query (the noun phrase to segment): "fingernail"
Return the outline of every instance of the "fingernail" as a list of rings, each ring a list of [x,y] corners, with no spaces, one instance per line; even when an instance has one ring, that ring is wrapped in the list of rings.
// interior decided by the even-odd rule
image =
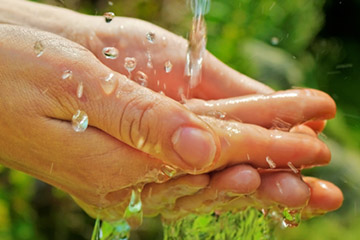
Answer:
[[[196,128],[190,127],[181,127],[172,135],[172,141],[174,149],[181,157],[184,162],[195,170],[200,170],[205,168],[209,166],[213,163],[215,156],[216,151],[216,147],[215,142],[213,137],[210,133]]]

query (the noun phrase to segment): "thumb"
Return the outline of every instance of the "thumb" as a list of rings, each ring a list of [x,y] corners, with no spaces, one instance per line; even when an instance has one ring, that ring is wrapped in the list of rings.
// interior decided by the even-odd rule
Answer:
[[[91,124],[103,130],[132,147],[147,153],[168,163],[188,171],[196,171],[201,170],[211,165],[214,161],[219,143],[210,127],[190,111],[174,100],[152,91],[137,84],[120,74],[111,72],[99,63],[92,67],[96,72],[91,76],[97,76],[88,84],[96,91],[94,95],[101,96],[101,100],[96,102],[96,107],[94,108],[93,104],[84,105],[85,108],[89,107],[89,116]],[[101,81],[102,79],[110,77],[112,83]]]
[[[105,66],[91,53],[79,45],[55,35],[37,31],[35,36],[28,36],[26,41],[29,46],[29,62],[48,70],[46,76],[37,78],[42,88],[47,89],[46,95],[52,97],[50,107],[44,112],[48,117],[70,121],[78,109],[87,113],[89,124],[105,132],[126,144],[187,172],[200,171],[210,166],[215,160],[219,152],[220,141],[209,126],[194,114],[177,102],[160,94],[156,93],[137,84],[118,73],[114,72]],[[33,45],[39,38],[46,51],[39,57],[31,52]],[[118,59],[120,65],[124,65],[124,59]]]

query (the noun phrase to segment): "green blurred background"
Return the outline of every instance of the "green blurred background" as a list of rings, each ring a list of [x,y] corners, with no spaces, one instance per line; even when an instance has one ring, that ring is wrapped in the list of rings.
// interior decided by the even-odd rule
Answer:
[[[291,0],[286,1],[262,0],[212,0],[210,12],[206,16],[208,31],[208,50],[230,66],[277,89],[284,89],[294,87],[310,87],[320,89],[330,94],[337,101],[338,109],[336,118],[328,122],[327,128],[321,137],[331,148],[333,155],[332,163],[328,166],[304,171],[306,175],[316,176],[333,182],[343,190],[345,198],[343,207],[335,212],[303,222],[296,229],[275,230],[275,239],[358,239],[360,235],[360,188],[360,67],[360,0],[331,1],[319,0]],[[66,194],[24,174],[0,166],[0,240],[90,239],[94,221],[83,213]],[[99,15],[106,11],[113,11],[117,15],[140,18],[161,26],[183,36],[187,35],[191,22],[191,12],[185,0],[115,0],[111,1],[97,0],[60,0],[44,1],[39,2],[70,8],[83,13]],[[158,221],[146,220],[144,226],[132,235],[132,239],[161,239],[161,229]]]

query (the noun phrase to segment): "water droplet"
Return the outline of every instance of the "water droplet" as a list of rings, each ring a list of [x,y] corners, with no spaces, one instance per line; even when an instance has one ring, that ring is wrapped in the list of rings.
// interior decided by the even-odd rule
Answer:
[[[276,167],[276,163],[268,156],[266,156],[266,161],[271,169],[277,168]]]
[[[110,23],[113,19],[115,16],[116,15],[112,12],[105,12],[103,16],[105,17],[105,21],[108,23]]]
[[[113,2],[112,1],[108,1],[108,5],[111,6],[113,6]]]
[[[171,166],[167,165],[163,165],[161,168],[161,171],[170,178],[174,177],[177,172],[176,169]]]
[[[285,208],[283,211],[283,217],[282,226],[285,228],[293,227],[297,227],[301,221],[301,210],[293,209],[290,210],[290,209]]]
[[[76,133],[77,132],[83,132],[87,129],[88,125],[88,118],[87,114],[84,111],[78,110],[77,111],[73,116],[72,119],[72,126]]]
[[[141,196],[141,192],[142,188],[136,187],[131,191],[131,196],[129,204],[126,209],[124,214],[124,218],[128,223],[131,226],[140,226],[142,222],[143,216],[142,207]]]
[[[77,89],[77,97],[80,99],[82,97],[83,93],[83,84],[84,83],[80,82]]]
[[[115,89],[117,84],[116,77],[115,79],[114,73],[110,73],[110,74],[101,80],[101,85],[104,91],[107,95],[111,94]]]
[[[35,42],[34,46],[34,50],[37,57],[39,57],[43,54],[44,50],[44,47],[41,41],[39,40]]]
[[[95,222],[95,223],[92,235],[91,240],[100,240],[101,238],[101,222],[102,222],[99,217],[98,217]]]
[[[278,45],[279,43],[279,38],[277,37],[272,37],[271,40],[271,44],[274,45]]]
[[[166,96],[166,95],[163,91],[159,91],[159,94]]]
[[[135,80],[138,84],[144,87],[147,87],[148,83],[148,77],[145,73],[141,71],[137,71],[136,73]]]
[[[292,162],[288,162],[287,164],[292,171],[296,174],[300,173],[299,172],[299,170],[294,166]]]
[[[62,79],[64,80],[68,79],[71,80],[72,78],[72,71],[70,70],[65,70],[63,74],[62,75]]]
[[[148,32],[146,35],[146,40],[147,38],[148,42],[153,44],[155,39],[155,33],[153,32]]]
[[[165,62],[164,67],[166,73],[167,73],[171,72],[173,65],[170,61],[171,60],[169,60]]]
[[[116,59],[118,56],[119,52],[117,48],[113,47],[106,47],[104,48],[103,48],[102,52],[105,57],[105,58],[110,59]]]
[[[136,59],[133,57],[126,57],[125,60],[124,66],[127,70],[129,73],[133,71],[136,67]]]

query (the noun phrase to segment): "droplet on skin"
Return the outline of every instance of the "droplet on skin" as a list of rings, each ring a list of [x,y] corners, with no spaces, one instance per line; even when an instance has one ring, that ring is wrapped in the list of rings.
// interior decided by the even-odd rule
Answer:
[[[133,71],[136,67],[136,59],[133,57],[126,57],[125,60],[124,66],[127,70],[129,73]]]
[[[161,168],[161,171],[170,178],[174,177],[177,171],[176,170],[176,169],[171,166],[167,165],[163,165]]]
[[[104,13],[103,17],[104,15],[105,19],[106,23],[110,23],[113,19],[115,16],[116,15],[112,12],[106,12],[107,13]]]
[[[279,38],[277,37],[272,37],[271,40],[271,44],[274,45],[278,45],[279,43]]]
[[[296,174],[300,173],[299,172],[299,170],[294,166],[292,162],[288,162],[287,164],[292,171]]]
[[[103,48],[102,52],[105,57],[105,58],[110,59],[116,59],[118,56],[119,52],[117,48],[113,47],[106,47],[104,48]]]
[[[83,95],[83,84],[84,83],[80,82],[77,89],[77,97],[80,99]]]
[[[136,73],[135,80],[138,84],[144,87],[147,87],[148,83],[148,77],[145,73],[141,71],[137,71]]]
[[[109,73],[106,77],[101,80],[101,85],[104,91],[107,95],[111,94],[115,89],[117,84],[116,77],[115,79],[114,73]]]
[[[274,161],[268,156],[266,157],[266,161],[271,169],[272,169],[276,168],[276,165]]]
[[[170,60],[169,60],[165,62],[164,67],[166,73],[167,73],[171,72],[173,65]]]
[[[37,57],[39,57],[43,54],[44,50],[44,47],[41,41],[39,40],[35,42],[34,46],[34,50]]]
[[[75,132],[83,132],[87,129],[88,125],[88,118],[87,114],[84,111],[78,110],[77,111],[73,116],[72,119],[72,126]]]
[[[62,75],[62,79],[64,80],[68,80],[66,79],[71,80],[72,78],[72,71],[70,70],[65,70],[63,74]]]
[[[147,38],[148,42],[153,44],[155,40],[155,33],[153,32],[148,32],[146,35],[146,40]]]

